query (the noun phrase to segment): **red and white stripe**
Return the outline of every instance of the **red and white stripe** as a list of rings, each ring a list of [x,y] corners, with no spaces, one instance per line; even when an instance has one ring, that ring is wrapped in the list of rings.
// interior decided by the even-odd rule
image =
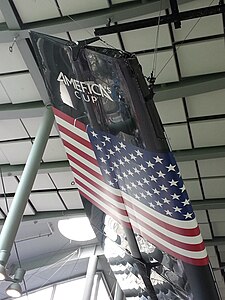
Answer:
[[[108,185],[105,181],[100,169],[93,149],[86,131],[86,126],[82,123],[54,108],[54,112],[62,140],[64,144],[68,159],[70,164],[80,193],[88,200],[104,212],[110,215],[124,226],[133,228],[134,232],[138,233],[160,249],[188,263],[196,265],[205,265],[209,262],[204,245],[196,220],[177,220],[161,214],[154,210],[127,194],[119,190]]]

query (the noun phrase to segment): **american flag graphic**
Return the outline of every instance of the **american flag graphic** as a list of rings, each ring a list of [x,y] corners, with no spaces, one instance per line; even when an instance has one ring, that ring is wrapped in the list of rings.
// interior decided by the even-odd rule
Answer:
[[[54,108],[54,112],[59,130],[76,183],[81,194],[94,205],[126,227],[132,227],[135,233],[139,234],[160,249],[177,258],[194,265],[208,265],[208,258],[205,248],[193,210],[175,160],[172,153],[153,153],[124,142],[110,134],[97,131]]]

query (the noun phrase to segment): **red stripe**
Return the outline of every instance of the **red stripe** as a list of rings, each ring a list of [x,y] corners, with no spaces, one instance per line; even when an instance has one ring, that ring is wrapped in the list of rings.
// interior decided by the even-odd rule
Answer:
[[[133,225],[131,226],[135,229],[134,232],[139,234],[150,242],[154,245],[160,249],[173,256],[189,264],[200,266],[208,265],[209,261],[208,256],[207,256],[204,258],[197,259],[184,256],[166,247],[162,244],[152,238],[152,237],[140,232],[140,230]]]
[[[71,124],[72,125],[74,125],[74,121],[75,119],[66,114],[59,110],[54,107],[53,106],[53,111],[55,115]]]
[[[205,249],[204,243],[202,242],[198,244],[190,244],[175,240],[176,239],[171,238],[160,232],[156,229],[153,228],[149,225],[143,222],[142,220],[138,219],[134,216],[128,213],[129,218],[132,219],[145,228],[151,235],[151,232],[158,236],[169,243],[180,248],[180,249],[184,249],[190,251],[196,252],[201,251]],[[140,228],[141,233],[142,235],[142,232]]]
[[[115,206],[97,193],[95,192],[89,187],[80,181],[75,177],[77,185],[78,184],[94,196],[98,198],[101,202],[105,204],[109,207],[111,207],[111,208],[119,213],[124,216],[128,216],[127,213],[127,211],[119,208]]]
[[[79,128],[81,130],[86,132],[86,125],[85,124],[81,122],[76,119],[75,122],[75,127]]]
[[[186,236],[196,236],[200,234],[199,226],[192,229],[176,227],[176,226],[169,224],[163,221],[158,219],[145,211],[139,207],[127,200],[125,199],[127,198],[123,197],[125,205],[126,205],[132,209],[132,210],[136,211],[142,215],[149,219],[160,226],[172,232]]]
[[[102,175],[98,173],[92,169],[90,168],[86,165],[74,157],[67,153],[68,160],[73,162],[89,173],[95,177],[101,180],[102,181],[104,181]]]
[[[94,186],[99,190],[101,191],[108,196],[112,198],[119,203],[123,203],[124,204],[123,199],[123,198],[114,194],[107,190],[102,186],[101,186],[91,179],[89,178],[85,175],[79,171],[77,170],[73,167],[71,167],[73,171],[74,172],[82,178],[87,182]],[[124,205],[124,209],[126,210],[125,205]]]
[[[73,132],[69,130],[70,129],[64,127],[58,123],[57,124],[57,125],[59,129],[60,132],[62,132],[74,140],[78,142],[88,148],[92,150],[93,150],[93,148],[90,142],[84,139]],[[73,128],[76,130],[76,127]]]
[[[86,153],[76,147],[63,139],[62,139],[64,146],[65,146],[75,153],[79,155],[85,159],[89,161],[93,164],[97,166],[98,166],[98,163],[96,159],[90,156]]]

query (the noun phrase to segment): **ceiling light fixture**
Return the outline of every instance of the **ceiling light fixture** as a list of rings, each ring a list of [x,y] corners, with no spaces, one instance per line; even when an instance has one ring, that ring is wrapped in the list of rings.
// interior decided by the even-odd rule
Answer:
[[[22,290],[20,284],[17,282],[13,282],[13,283],[9,285],[9,286],[6,290],[7,295],[14,298],[17,298],[22,296]]]
[[[2,281],[6,279],[7,275],[6,276],[6,271],[4,266],[0,264],[0,281]]]
[[[89,220],[87,217],[76,217],[74,218],[66,219],[58,221],[58,227],[61,234],[70,240],[79,241],[87,241],[96,238],[96,236],[93,230]]]

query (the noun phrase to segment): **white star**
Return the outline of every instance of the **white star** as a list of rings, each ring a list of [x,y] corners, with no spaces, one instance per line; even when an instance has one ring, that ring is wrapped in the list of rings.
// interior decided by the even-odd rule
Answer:
[[[131,161],[126,157],[127,156],[123,157],[125,162],[129,163]]]
[[[151,163],[151,161],[146,161],[147,166],[153,168],[154,170],[154,165],[155,164]]]
[[[166,214],[167,215],[172,216],[172,212],[171,212],[168,210],[164,210]]]
[[[112,165],[116,168],[120,167],[119,166],[116,162],[112,162]]]
[[[141,197],[144,197],[142,198],[146,199],[146,195],[142,192],[140,193]]]
[[[120,159],[118,160],[119,164],[124,166],[125,163]]]
[[[181,213],[182,208],[180,208],[177,206],[172,208],[175,210],[173,211]]]
[[[155,205],[153,203],[149,203],[149,205],[151,208],[155,208]]]
[[[183,216],[186,218],[184,219],[192,218],[192,214],[194,213],[189,213],[187,212],[186,216],[185,213]]]
[[[140,173],[140,172],[135,166],[133,169],[135,173],[141,174]]]
[[[145,184],[149,184],[149,180],[148,182],[147,178],[142,178],[142,179]]]
[[[173,171],[175,172],[175,169],[176,165],[171,165],[171,164],[168,166],[165,167],[168,169],[168,172]]]
[[[113,172],[114,171],[114,167],[111,166],[110,168]]]
[[[170,180],[172,181],[168,181],[170,184],[170,186],[177,186],[178,181],[174,181],[174,179]]]
[[[124,172],[123,173],[123,177],[126,178],[129,176]]]
[[[184,184],[181,188],[178,188],[182,191],[180,192],[184,192],[186,189]]]
[[[164,205],[159,201],[155,201],[157,206],[163,207],[162,206]]]
[[[146,192],[147,196],[153,197],[151,196],[154,194],[150,193],[151,192],[147,190]]]
[[[137,184],[142,187],[143,187],[143,182],[142,184],[140,180],[136,182],[138,183]]]
[[[115,153],[112,149],[108,149],[109,154],[111,155],[115,155]]]
[[[133,172],[131,170],[127,170],[127,171],[129,175],[133,176]]]
[[[102,137],[106,140],[104,141],[111,142],[111,138],[108,137],[108,136],[104,136]]]
[[[150,176],[149,176],[151,180],[152,181],[157,182],[157,178],[156,178],[152,175]]]
[[[117,178],[113,178],[116,183],[118,182],[118,179]]]
[[[165,174],[161,172],[163,171],[160,170],[159,172],[155,172],[159,175],[157,176],[160,177],[165,178]]]
[[[137,185],[133,182],[131,182],[131,186],[135,188],[137,188]]]
[[[160,190],[159,192],[156,188],[152,188],[152,189],[154,193],[155,194],[159,195],[160,194]]]
[[[131,190],[132,189],[129,184],[125,185],[127,186],[127,189]]]
[[[181,175],[180,171],[176,174],[180,177],[181,177]]]
[[[103,147],[107,144],[105,142],[101,141],[101,142],[103,146]]]
[[[97,135],[94,131],[91,131],[92,136],[96,138],[98,137],[98,133]]]
[[[100,151],[102,151],[102,147],[100,145],[96,145],[96,149]]]
[[[146,171],[146,169],[141,163],[140,168],[142,171]]]
[[[166,187],[164,186],[166,185],[161,185],[160,187],[162,191],[163,191],[167,192],[168,188]]]
[[[123,186],[120,187],[122,191],[126,191],[126,188]]]
[[[115,151],[120,152],[121,150],[117,145],[115,147],[114,145]]]
[[[123,178],[120,174],[116,174],[117,178],[120,180],[124,179]]]
[[[121,148],[126,149],[126,145],[121,142],[119,144]]]
[[[176,200],[174,199],[179,200],[180,197],[181,196],[174,193],[175,194],[171,195],[172,199],[174,200]]]
[[[140,198],[140,196],[139,196],[136,194],[135,193],[134,197],[139,200]]]
[[[169,204],[170,204],[170,200],[165,197],[166,198],[162,198],[163,202]]]
[[[108,182],[110,186],[114,186],[114,183],[112,181],[108,181]]]
[[[143,153],[141,152],[139,151],[141,150],[135,150],[137,156],[140,156],[142,158],[143,157]]]
[[[107,159],[110,159],[110,155],[107,154],[105,155]]]
[[[135,157],[133,153],[132,153],[130,155],[129,153],[131,160],[132,158],[135,162],[136,160],[136,155]]]
[[[184,202],[182,202],[184,206],[189,205],[190,205],[190,200],[186,199],[185,198]]]
[[[163,159],[158,156],[154,157],[152,158],[154,158],[156,163],[158,163],[162,164]]]
[[[102,163],[106,163],[106,161],[102,156],[100,159]]]
[[[109,175],[111,173],[106,169],[104,170],[105,174]]]

